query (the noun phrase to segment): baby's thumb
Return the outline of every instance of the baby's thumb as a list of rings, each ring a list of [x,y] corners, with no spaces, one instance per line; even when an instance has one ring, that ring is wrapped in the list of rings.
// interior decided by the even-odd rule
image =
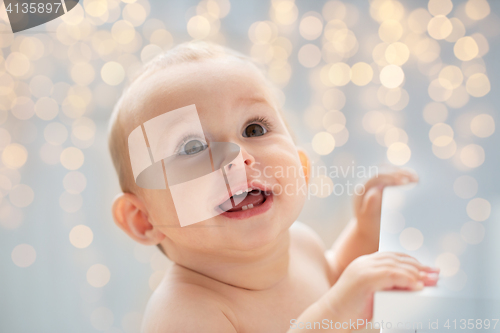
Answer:
[[[371,215],[380,216],[381,212],[382,195],[384,186],[377,186],[369,189],[364,197],[363,204],[361,208],[361,214],[365,215],[366,214]]]

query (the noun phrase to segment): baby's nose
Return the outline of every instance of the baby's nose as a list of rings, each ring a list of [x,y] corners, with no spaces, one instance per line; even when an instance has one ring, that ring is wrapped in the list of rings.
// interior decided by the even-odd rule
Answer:
[[[255,158],[249,153],[248,152],[245,148],[240,146],[241,151],[243,159],[245,165],[252,166],[255,162]]]
[[[241,163],[236,160],[240,152],[240,148],[237,144],[230,142],[211,142],[209,148],[210,146],[211,157],[214,169],[216,170],[220,168],[233,169],[237,164]]]

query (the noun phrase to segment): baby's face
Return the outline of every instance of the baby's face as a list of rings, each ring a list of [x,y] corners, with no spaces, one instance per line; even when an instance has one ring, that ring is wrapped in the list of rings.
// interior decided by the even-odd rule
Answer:
[[[168,244],[216,254],[220,251],[234,251],[254,249],[273,242],[288,229],[298,216],[305,200],[305,182],[301,174],[301,165],[297,150],[277,108],[273,95],[262,74],[250,64],[231,57],[225,57],[175,65],[161,70],[136,81],[128,93],[127,102],[129,113],[127,117],[131,129],[152,118],[170,111],[194,104],[203,128],[204,139],[186,132],[182,139],[176,138],[179,143],[175,142],[176,152],[186,155],[193,154],[212,142],[229,142],[239,145],[243,162],[237,167],[244,168],[246,176],[238,187],[249,187],[254,189],[240,205],[232,206],[231,201],[219,198],[207,198],[207,202],[220,204],[221,214],[189,226],[181,228],[170,189],[163,190],[141,189],[137,194],[143,201],[147,209],[150,223],[166,235]],[[206,203],[189,202],[189,196],[183,205],[191,205],[194,210]]]

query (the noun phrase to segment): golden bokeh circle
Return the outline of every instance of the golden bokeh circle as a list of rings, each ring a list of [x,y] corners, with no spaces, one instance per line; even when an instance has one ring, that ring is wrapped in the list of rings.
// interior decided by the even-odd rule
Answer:
[[[464,61],[468,61],[474,58],[478,55],[479,51],[478,46],[476,42],[473,38],[469,36],[465,36],[457,40],[454,46],[454,53],[456,57],[460,60]]]
[[[351,81],[356,85],[359,86],[364,86],[371,82],[373,78],[373,71],[372,67],[368,64],[364,62],[358,62],[353,65],[350,70]]]
[[[466,166],[470,168],[474,168],[478,167],[484,163],[485,159],[485,154],[484,149],[480,146],[476,144],[469,144],[462,148],[460,155],[460,159],[462,163]]]
[[[309,40],[314,40],[321,36],[323,28],[323,24],[322,20],[318,17],[313,15],[308,15],[302,19],[299,25],[299,32],[304,39]]]
[[[475,198],[470,200],[466,207],[467,214],[472,220],[481,222],[486,220],[490,217],[491,211],[491,205],[489,201],[483,198]]]
[[[110,275],[111,275],[109,270],[108,267],[102,264],[94,264],[87,270],[86,279],[87,277],[87,282],[92,286],[98,288],[100,288],[106,285],[110,280]]]
[[[14,264],[19,267],[24,268],[31,266],[35,262],[36,258],[36,252],[33,246],[26,244],[19,244],[12,250],[11,254],[11,258]]]
[[[407,144],[406,144],[402,142],[395,142],[388,147],[387,152],[387,157],[390,162],[395,165],[400,166],[406,164],[409,160],[411,156],[411,151]]]
[[[83,152],[79,149],[75,147],[68,147],[63,150],[60,156],[60,160],[62,165],[67,169],[71,170],[75,170],[79,168],[83,165],[84,160],[84,156]]]
[[[331,153],[334,149],[335,147],[335,140],[332,134],[328,132],[319,132],[313,137],[312,144],[313,149],[317,154],[322,155],[327,155]]]
[[[487,0],[469,0],[468,2],[467,0],[465,7],[465,11],[468,17],[474,20],[480,20],[484,18],[489,15],[491,10],[489,4]]]
[[[4,64],[7,72],[14,76],[18,77],[22,77],[23,75],[27,74],[30,69],[31,64],[27,56],[22,53],[18,52],[11,52],[7,57]]]
[[[78,225],[74,227],[73,227],[69,234],[69,239],[72,245],[80,249],[88,247],[92,242],[93,240],[93,233],[91,229],[87,226],[85,225]]]
[[[487,114],[479,114],[473,118],[470,125],[472,133],[478,137],[485,138],[491,136],[495,131],[495,123],[494,119],[491,115]]]
[[[467,92],[472,96],[477,97],[482,97],[486,95],[491,89],[491,85],[489,80],[486,74],[482,73],[477,73],[472,75],[467,79],[466,88]]]
[[[104,82],[110,85],[114,86],[118,85],[124,81],[125,77],[125,71],[123,67],[120,63],[114,61],[110,61],[105,63],[101,69],[101,77]]]
[[[17,143],[11,143],[5,147],[2,153],[2,161],[5,166],[12,169],[18,169],[26,163],[28,156],[28,152],[26,148],[22,145]]]
[[[398,87],[403,83],[405,75],[404,74],[403,70],[399,66],[390,64],[392,65],[385,66],[381,71],[380,74],[380,81],[382,85],[388,88],[394,88]]]
[[[442,15],[435,16],[429,21],[427,29],[430,36],[437,40],[441,40],[447,38],[452,32],[453,26],[450,20],[446,16]]]

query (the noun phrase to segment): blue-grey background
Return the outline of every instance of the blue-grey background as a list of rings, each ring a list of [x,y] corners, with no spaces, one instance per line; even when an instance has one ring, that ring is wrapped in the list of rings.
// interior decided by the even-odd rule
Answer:
[[[108,0],[109,22],[102,23],[87,14],[82,8],[91,8],[92,1],[83,1],[75,9],[83,13],[79,40],[65,35],[70,29],[63,17],[24,32],[12,34],[7,22],[4,7],[0,8],[0,72],[9,74],[15,86],[0,95],[1,128],[9,133],[9,141],[2,141],[1,149],[12,143],[22,144],[28,153],[26,163],[13,171],[1,162],[0,174],[4,176],[0,185],[0,332],[137,332],[146,303],[159,278],[171,263],[153,247],[149,248],[134,243],[112,221],[110,209],[113,198],[120,191],[107,149],[107,122],[114,103],[132,72],[131,68],[141,63],[141,51],[148,43],[143,28],[151,18],[160,20],[173,38],[174,44],[192,39],[187,30],[188,20],[207,2],[189,1],[137,1],[148,13],[145,23],[134,28],[140,39],[135,50],[116,47],[112,54],[100,55],[96,50],[96,36],[103,31],[110,32],[115,21],[124,19],[121,12],[128,3]],[[431,125],[423,119],[423,108],[432,101],[428,93],[429,84],[438,74],[427,76],[419,70],[418,57],[413,53],[402,67],[406,76],[402,87],[408,92],[409,102],[403,110],[395,111],[377,101],[380,67],[374,62],[372,51],[381,41],[377,33],[380,25],[370,14],[370,6],[379,6],[381,1],[345,1],[347,13],[344,19],[356,37],[359,48],[352,56],[339,60],[351,66],[359,61],[371,64],[374,71],[373,82],[361,87],[351,83],[336,88],[346,95],[346,103],[340,110],[345,116],[349,136],[346,143],[324,156],[317,154],[311,143],[317,132],[325,132],[321,119],[329,109],[322,102],[323,93],[330,89],[318,79],[319,71],[329,63],[324,59],[312,68],[306,68],[298,61],[298,52],[304,44],[322,45],[322,37],[308,41],[298,32],[302,18],[309,15],[321,16],[325,1],[291,1],[298,14],[290,25],[275,23],[279,35],[291,41],[292,49],[285,62],[290,66],[290,78],[281,82],[286,98],[284,108],[299,145],[308,152],[314,165],[367,167],[390,165],[385,147],[362,124],[368,111],[378,110],[393,117],[395,125],[407,132],[411,158],[404,166],[416,170],[428,185],[421,201],[406,203],[434,257],[440,253],[440,236],[457,231],[468,219],[465,208],[469,200],[457,198],[453,191],[453,180],[464,174],[473,176],[478,182],[478,196],[488,200],[493,208],[490,218],[484,223],[488,235],[480,246],[485,250],[478,255],[469,245],[463,255],[482,257],[494,267],[499,265],[487,255],[500,249],[494,245],[497,236],[500,201],[497,188],[500,184],[496,173],[499,160],[497,131],[487,138],[480,138],[463,129],[463,115],[489,114],[498,121],[499,51],[500,1],[488,1],[491,11],[483,20],[472,21],[464,13],[465,1],[453,1],[453,9],[448,17],[459,17],[464,23],[466,34],[482,33],[488,41],[489,51],[478,62],[484,64],[492,89],[483,97],[472,97],[462,108],[450,108],[445,122],[454,128],[458,150],[451,159],[440,159],[433,154],[429,134]],[[72,61],[80,52],[95,71],[95,77],[86,85],[92,96],[82,116],[91,119],[96,127],[95,134],[86,143],[71,138],[72,126],[77,117],[68,117],[61,106],[62,97],[51,95],[60,105],[57,117],[44,121],[35,114],[25,119],[16,118],[10,107],[12,94],[37,101],[28,88],[33,76],[44,75],[54,84],[64,82],[68,87],[79,86],[71,77]],[[250,55],[253,44],[249,36],[249,28],[257,21],[273,22],[270,1],[231,1],[229,13],[216,21],[220,23],[219,33],[205,39],[214,40]],[[351,197],[345,194],[311,197],[299,218],[316,230],[329,247],[352,215]],[[69,170],[58,161],[58,154],[65,148],[75,146],[85,155],[83,165],[77,169],[86,177],[86,188],[75,198],[77,210],[69,213],[61,207],[60,197],[66,192],[62,182]],[[485,152],[485,163],[475,168],[463,167],[459,157],[461,147],[472,143],[482,146]],[[58,122],[67,127],[69,135],[65,141],[51,150],[55,156],[48,154],[44,130],[49,122]],[[7,59],[12,52],[30,52],[30,72],[17,78],[6,70]],[[109,61],[120,62],[127,73],[125,80],[114,87],[104,82],[100,74],[102,66]],[[77,225],[86,225],[92,230],[93,240],[85,249],[73,246],[69,238],[70,231]],[[36,252],[36,260],[26,268],[14,264],[13,251],[19,244],[29,244]],[[87,280],[87,271],[95,264],[105,265],[110,273],[109,282],[101,287],[92,287]],[[18,184],[28,185],[34,191],[34,200],[25,207],[18,207],[8,193]],[[464,64],[453,55],[453,43],[441,40],[437,66]],[[399,1],[405,11],[401,21],[404,30],[402,40],[410,33],[406,22],[409,14],[417,8],[427,9],[427,1]],[[23,38],[38,38],[45,47],[40,58],[22,46]],[[364,180],[340,177],[332,180],[334,184]],[[432,219],[435,207],[439,207],[439,218]],[[214,1],[224,8],[227,1]],[[173,44],[167,43],[161,47],[166,50]],[[68,92],[59,85],[63,95]],[[431,38],[425,31],[421,36]]]

